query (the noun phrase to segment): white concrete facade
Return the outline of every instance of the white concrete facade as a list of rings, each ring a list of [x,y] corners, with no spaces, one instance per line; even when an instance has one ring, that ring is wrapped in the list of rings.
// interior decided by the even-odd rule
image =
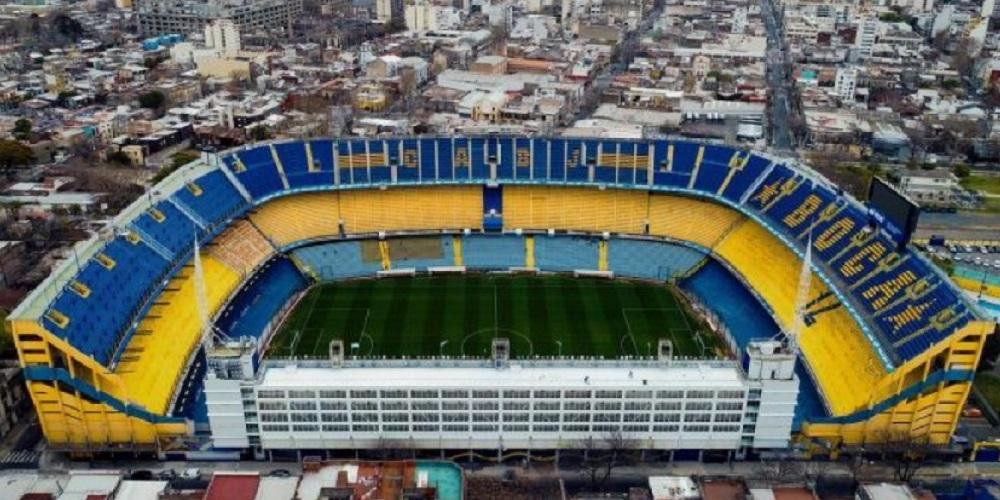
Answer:
[[[406,447],[429,449],[546,449],[579,447],[589,439],[597,441],[619,434],[646,449],[738,450],[748,448],[785,448],[789,443],[799,384],[794,372],[794,356],[775,351],[773,343],[752,353],[749,375],[736,361],[533,360],[495,363],[489,360],[434,360],[350,361],[339,367],[328,362],[306,361],[267,362],[250,381],[206,379],[210,425],[217,447],[256,447],[260,449],[361,449],[385,446],[386,442],[405,443]]]

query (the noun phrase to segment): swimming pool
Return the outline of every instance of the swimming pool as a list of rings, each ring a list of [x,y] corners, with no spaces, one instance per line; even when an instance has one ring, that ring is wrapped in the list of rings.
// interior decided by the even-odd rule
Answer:
[[[416,473],[419,485],[421,479],[426,475],[427,485],[435,487],[437,491],[437,498],[440,500],[462,500],[462,473],[460,468],[456,464],[447,462],[427,461],[418,461],[416,469]]]

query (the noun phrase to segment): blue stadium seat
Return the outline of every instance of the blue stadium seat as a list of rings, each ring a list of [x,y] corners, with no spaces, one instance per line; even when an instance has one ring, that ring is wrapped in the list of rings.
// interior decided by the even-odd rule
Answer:
[[[208,173],[191,183],[184,189],[178,190],[174,195],[175,199],[193,211],[211,225],[222,223],[244,211],[248,205],[246,201],[225,175],[220,171],[216,170]]]
[[[342,279],[375,275],[382,268],[380,259],[370,260],[363,259],[360,242],[355,241],[327,243],[295,249],[293,253],[321,281],[332,281]]]
[[[742,196],[764,172],[770,164],[770,161],[763,157],[751,154],[745,166],[733,175],[729,183],[722,193],[724,197],[734,202],[738,202]]]
[[[506,235],[471,235],[463,238],[462,243],[463,261],[465,266],[471,269],[505,269],[511,267],[525,266],[525,243],[522,237]]]
[[[690,142],[676,142],[671,144],[673,145],[673,156],[670,171],[677,173],[692,173],[694,169],[695,164],[700,145]]]
[[[269,146],[265,145],[248,148],[236,153],[246,170],[236,174],[237,177],[254,199],[260,199],[276,192],[283,190],[284,186],[282,182]]]
[[[151,237],[158,243],[175,255],[185,255],[190,250],[195,236],[201,237],[202,232],[195,223],[172,203],[168,201],[161,201],[152,208],[136,218],[131,224],[141,232]]]
[[[52,314],[46,314],[43,321],[47,328],[102,364],[107,365],[120,345],[155,288],[161,281],[169,269],[170,263],[141,241],[134,243],[120,235],[109,242],[96,257],[83,264],[83,268],[75,280],[77,284],[82,284],[88,292],[84,297],[71,283],[59,295],[50,307],[70,320],[64,327],[52,319]],[[102,262],[97,259],[107,258]]]
[[[327,163],[331,167],[326,171],[318,171],[320,164],[315,151],[311,149],[313,144],[309,145],[313,155],[314,170],[311,172],[306,149],[306,143],[297,141],[288,143],[275,144],[274,148],[281,163],[290,188],[320,186],[331,185],[333,181],[331,159],[331,150],[326,151],[327,157]]]
[[[251,337],[258,338],[267,326],[277,315],[282,308],[292,296],[306,288],[307,280],[289,259],[279,256],[266,264],[242,287],[218,318],[216,325],[219,329],[231,338]]]
[[[608,248],[608,266],[616,275],[646,279],[667,280],[684,274],[700,262],[705,256],[700,252],[688,247],[657,241],[652,241],[614,238],[609,241]]]
[[[552,237],[539,235],[534,237],[534,248],[536,265],[539,269],[549,271],[572,271],[576,269],[588,269],[593,270],[598,269],[599,239],[595,237],[590,238],[576,237]]]

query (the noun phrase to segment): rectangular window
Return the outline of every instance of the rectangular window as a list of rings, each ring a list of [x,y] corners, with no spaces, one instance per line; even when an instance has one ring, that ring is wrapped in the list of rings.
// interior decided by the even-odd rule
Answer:
[[[441,396],[441,397],[446,399],[467,398],[468,396],[468,391],[462,390],[443,390]]]
[[[655,405],[655,409],[659,411],[677,411],[681,410],[682,406],[681,402],[677,401],[678,402],[657,402]]]
[[[412,426],[414,432],[439,432],[440,426],[436,425],[420,424],[416,424]]]
[[[591,405],[590,402],[578,401],[565,401],[564,404],[564,409],[570,411],[587,411],[591,409]]]
[[[321,401],[320,406],[321,410],[343,411],[347,409],[347,404],[343,401]]]
[[[373,398],[377,397],[377,392],[374,390],[350,390],[350,398]]]
[[[715,425],[711,428],[713,432],[738,432],[741,428],[737,425]]]
[[[628,411],[648,411],[652,410],[652,402],[639,402],[631,401],[624,404],[624,409]]]
[[[420,401],[418,402],[412,402],[411,406],[413,410],[438,410],[440,407],[439,403],[435,402],[428,402]]]
[[[406,413],[386,413],[382,415],[382,422],[409,422],[409,415]]]
[[[534,402],[534,409],[537,411],[558,411],[560,408],[560,402],[546,402]]]
[[[352,426],[352,432],[376,432],[378,429],[378,425],[366,424],[356,424]]]
[[[590,427],[589,425],[575,424],[569,425],[563,425],[563,432],[589,432]]]
[[[683,428],[684,432],[709,432],[709,425],[685,425]]]
[[[261,413],[259,416],[261,422],[288,422],[289,418],[287,414],[279,413]]]
[[[499,410],[499,403],[495,401],[484,401],[480,402],[473,402],[473,410],[486,411],[495,411]]]
[[[708,391],[692,390],[686,392],[686,397],[690,399],[710,399],[714,397],[713,391]]]
[[[529,432],[529,426],[521,424],[514,424],[512,425],[503,425],[502,428],[504,432]]]
[[[338,399],[346,397],[346,391],[340,390],[322,390],[318,392],[320,398],[331,399]]]
[[[720,402],[716,404],[716,409],[720,411],[742,411],[743,407],[743,402]]]
[[[352,418],[354,422],[378,422],[378,413],[355,413]]]
[[[622,407],[622,402],[615,402],[597,401],[594,406],[596,411],[620,411]]]
[[[602,413],[598,413],[593,415],[593,422],[620,422],[622,417],[620,414]]]
[[[469,422],[469,415],[464,413],[443,413],[442,416],[444,422]]]
[[[442,432],[468,432],[468,425],[442,425]]]
[[[591,396],[591,391],[581,390],[566,390],[564,397],[568,399],[589,399]]]
[[[287,410],[287,404],[283,401],[260,401],[259,404],[259,409],[262,411],[276,411]]]
[[[499,397],[499,392],[495,390],[477,390],[473,392],[473,398],[480,399],[495,399]]]
[[[473,425],[473,432],[497,432],[498,428],[498,425],[479,424],[481,425]]]
[[[506,390],[502,392],[504,398],[513,399],[525,399],[530,398],[530,391],[526,390]]]
[[[712,407],[712,404],[708,402],[687,402],[685,405],[685,411],[710,411]]]
[[[292,401],[290,404],[290,409],[293,410],[315,411],[317,408],[316,403],[312,401]]]
[[[656,397],[662,399],[678,399],[683,398],[683,391],[677,390],[669,390],[665,391],[657,391]]]
[[[321,429],[325,432],[348,432],[350,428],[348,425],[323,425]]]
[[[676,425],[653,425],[653,432],[677,432],[680,428]]]
[[[292,422],[318,422],[318,415],[315,413],[292,413],[291,418]]]
[[[503,404],[503,409],[506,411],[527,411],[530,407],[530,403],[526,402],[518,401],[505,401]]]
[[[383,401],[380,405],[382,410],[394,411],[407,410],[408,408],[408,403],[405,401]]]
[[[534,390],[534,398],[545,399],[555,399],[560,397],[560,391],[556,390]]]
[[[348,422],[348,415],[345,413],[323,413],[321,416],[323,422]]]
[[[559,413],[537,413],[533,415],[533,422],[559,422]]]
[[[378,409],[378,403],[374,401],[351,401],[351,409],[356,411],[359,410],[367,410],[369,411]]]
[[[473,422],[497,422],[499,419],[499,414],[495,413],[473,413]]]
[[[292,390],[288,392],[288,397],[291,399],[310,399],[316,397],[315,391],[303,390]]]
[[[533,432],[558,432],[560,426],[556,425],[533,425]]]
[[[280,390],[262,390],[258,392],[257,399],[281,399],[285,397],[285,392]]]
[[[585,413],[568,413],[563,415],[563,422],[590,422],[590,415]]]
[[[642,433],[648,432],[649,426],[647,425],[623,425],[623,431],[629,433],[629,432]]]
[[[410,427],[409,425],[393,424],[387,424],[382,426],[383,432],[409,432]]]
[[[411,398],[418,399],[437,399],[439,396],[439,392],[436,390],[411,390]]]
[[[740,422],[742,419],[742,414],[736,413],[725,413],[721,414],[716,414],[714,418],[714,422]]]
[[[442,409],[445,411],[468,411],[469,407],[468,403],[463,401],[446,401],[442,403]]]
[[[638,413],[636,414],[626,414],[623,416],[625,422],[649,422],[649,413]]]
[[[529,421],[529,413],[515,413],[513,414],[503,414],[503,422],[525,422]]]
[[[707,422],[711,421],[711,414],[703,413],[698,414],[686,414],[684,417],[684,422]]]
[[[718,399],[744,399],[744,391],[720,391],[716,394]]]
[[[295,432],[319,432],[319,425],[293,425],[291,429]]]
[[[620,399],[622,396],[622,391],[600,390],[595,393],[596,398],[603,399]]]
[[[659,413],[654,415],[654,422],[680,422],[680,415],[675,413]]]
[[[435,413],[415,413],[411,416],[414,422],[440,422],[440,415]]]
[[[380,393],[382,398],[389,398],[391,399],[408,398],[407,391],[403,390],[381,390]]]
[[[652,391],[644,390],[631,390],[626,392],[626,398],[641,399],[646,399],[652,397]]]
[[[287,425],[262,425],[262,431],[267,432],[288,432],[289,428]]]

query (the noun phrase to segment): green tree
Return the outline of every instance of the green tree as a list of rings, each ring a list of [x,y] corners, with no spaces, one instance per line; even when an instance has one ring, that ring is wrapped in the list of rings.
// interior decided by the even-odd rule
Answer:
[[[18,141],[6,140],[0,140],[0,173],[4,176],[10,176],[16,167],[26,166],[30,164],[35,160],[34,155],[31,149]]]
[[[13,136],[19,140],[26,140],[30,136],[32,129],[32,124],[30,120],[23,118],[16,120],[13,129]]]
[[[272,138],[271,132],[266,125],[259,125],[250,129],[250,136],[252,140],[257,141],[262,141],[267,140]]]
[[[139,103],[141,107],[149,109],[160,109],[165,103],[166,97],[160,90],[153,90],[139,96]]]
[[[955,164],[952,168],[953,173],[956,177],[963,178],[967,177],[971,174],[971,170],[969,166],[964,164]]]
[[[121,150],[112,152],[107,155],[107,159],[109,162],[116,163],[123,165],[130,165],[131,161],[128,155],[123,152]]]

